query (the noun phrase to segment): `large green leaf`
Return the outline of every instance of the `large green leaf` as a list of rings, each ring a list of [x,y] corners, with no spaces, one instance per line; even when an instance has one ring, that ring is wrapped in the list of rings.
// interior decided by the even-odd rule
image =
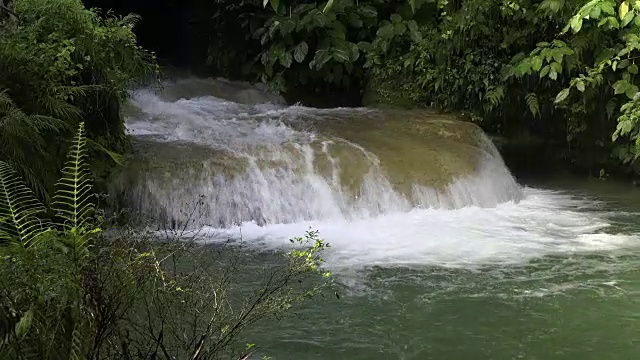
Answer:
[[[570,90],[569,88],[565,88],[557,94],[555,101],[555,103],[560,103],[566,99],[568,97]]]

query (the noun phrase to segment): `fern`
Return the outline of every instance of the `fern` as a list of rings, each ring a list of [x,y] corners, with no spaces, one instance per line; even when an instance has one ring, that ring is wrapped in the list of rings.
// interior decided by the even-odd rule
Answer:
[[[70,353],[68,358],[71,360],[80,360],[84,358],[83,353],[84,353],[83,348],[83,342],[84,336],[78,331],[77,326],[75,326],[72,333],[70,348]]]
[[[45,149],[47,144],[44,134],[58,133],[70,129],[64,121],[52,117],[39,115],[27,115],[19,108],[9,96],[6,90],[0,90],[0,159],[6,162],[16,170],[20,176],[26,180],[29,187],[35,191],[37,196],[48,201],[47,193],[43,181],[46,171],[44,162],[38,161],[41,156],[45,160],[50,157]]]
[[[85,149],[87,141],[84,134],[84,123],[80,123],[78,130],[67,157],[66,165],[62,171],[62,177],[56,184],[56,191],[53,200],[52,207],[57,217],[61,220],[61,226],[67,230],[78,229],[86,229],[87,221],[92,214],[95,208],[92,200],[92,187],[89,167],[86,161],[86,153]]]
[[[534,117],[538,117],[540,114],[539,101],[538,103],[537,95],[534,93],[528,93],[525,97],[526,104],[528,109]]]
[[[503,86],[489,86],[488,89],[483,98],[485,102],[484,106],[487,111],[490,111],[497,107],[502,101],[505,95],[504,88]]]
[[[38,215],[45,212],[45,208],[37,199],[34,194],[24,183],[10,165],[3,161],[0,161],[0,239],[10,242],[15,241],[19,242],[23,247],[28,248],[34,245],[37,241],[48,229],[37,216]]]

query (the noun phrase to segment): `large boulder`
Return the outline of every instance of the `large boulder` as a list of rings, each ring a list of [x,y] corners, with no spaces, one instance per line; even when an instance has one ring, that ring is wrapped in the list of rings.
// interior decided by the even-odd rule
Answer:
[[[132,205],[168,222],[180,223],[199,219],[199,224],[223,227],[242,221],[254,220],[260,224],[368,216],[389,212],[408,210],[416,206],[431,207],[491,206],[517,197],[517,187],[492,143],[477,125],[428,110],[378,110],[363,108],[314,109],[302,107],[240,107],[194,98],[189,101],[166,102],[146,99],[144,111],[130,115],[137,118],[135,128],[149,132],[134,138],[134,157],[114,183],[114,190]],[[490,179],[473,180],[487,175],[486,164],[491,164]]]

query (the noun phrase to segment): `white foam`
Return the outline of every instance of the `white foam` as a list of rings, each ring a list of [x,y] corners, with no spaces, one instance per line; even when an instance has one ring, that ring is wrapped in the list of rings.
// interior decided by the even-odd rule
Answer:
[[[384,267],[426,265],[467,268],[496,264],[522,264],[532,259],[548,255],[564,255],[583,252],[608,251],[631,245],[638,240],[638,236],[632,235],[607,233],[610,224],[596,212],[579,210],[585,205],[585,201],[581,201],[550,191],[527,189],[525,199],[518,203],[508,202],[493,208],[468,207],[455,210],[429,209],[416,209],[406,213],[393,213],[372,218],[353,221],[312,221],[259,227],[252,223],[224,230],[208,228],[209,240],[216,241],[242,237],[244,241],[257,248],[268,249],[280,249],[290,247],[288,239],[302,234],[310,228],[319,230],[321,237],[332,245],[326,254],[327,267],[339,271],[351,269],[356,270],[375,265]]]
[[[183,223],[188,222],[194,201],[202,199],[195,225],[225,226],[244,221],[255,220],[265,224],[292,223],[310,220],[326,221],[332,219],[347,221],[396,212],[409,211],[415,206],[425,208],[431,207],[453,209],[471,205],[490,207],[503,202],[522,198],[521,188],[514,180],[492,143],[485,137],[478,150],[482,159],[478,173],[454,179],[443,191],[414,184],[412,194],[408,196],[395,189],[373,153],[357,144],[333,137],[331,141],[321,140],[312,131],[300,131],[306,119],[324,120],[329,118],[348,119],[355,115],[365,117],[385,115],[374,110],[362,108],[315,109],[296,106],[288,107],[270,104],[241,104],[210,96],[205,96],[168,100],[147,89],[136,91],[132,99],[132,106],[138,110],[129,115],[126,125],[133,135],[153,135],[155,141],[191,143],[229,152],[233,158],[247,163],[245,173],[228,176],[204,164],[191,169],[167,169],[163,175],[156,173],[140,174],[138,184],[127,184],[127,195],[132,206],[168,221]],[[326,150],[334,146],[345,146],[370,164],[356,195],[340,183],[341,173],[350,164],[342,164]],[[314,163],[315,159],[327,160],[332,166],[331,178],[327,178]],[[265,162],[277,162],[278,166],[259,166]],[[296,130],[292,128],[291,123],[297,123]]]

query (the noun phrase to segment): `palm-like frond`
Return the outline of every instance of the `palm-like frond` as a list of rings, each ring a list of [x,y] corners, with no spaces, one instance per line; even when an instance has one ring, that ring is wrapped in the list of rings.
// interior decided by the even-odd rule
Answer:
[[[23,181],[12,167],[4,161],[0,161],[0,239],[11,242],[16,241],[26,248],[33,246],[37,241],[48,229],[36,215],[45,212],[45,208],[37,199],[32,191],[25,185]]]
[[[80,123],[79,128],[73,142],[67,157],[66,165],[62,171],[62,177],[56,184],[56,191],[53,199],[52,206],[56,214],[62,222],[62,226],[67,229],[83,229],[94,210],[94,205],[92,201],[92,187],[89,167],[86,161],[86,145],[87,141],[84,132],[84,123]]]
[[[27,183],[30,188],[35,190],[40,199],[48,199],[46,188],[43,181],[46,171],[43,166],[46,162],[38,161],[37,157],[41,157],[45,161],[48,157],[46,149],[47,142],[45,136],[52,133],[59,133],[69,130],[69,125],[65,122],[54,117],[39,115],[27,115],[14,103],[6,90],[0,90],[0,159],[12,166]]]
[[[79,119],[81,116],[81,111],[75,106],[65,101],[52,96],[45,96],[39,99],[40,105],[45,110],[49,113],[56,117],[64,119]]]

